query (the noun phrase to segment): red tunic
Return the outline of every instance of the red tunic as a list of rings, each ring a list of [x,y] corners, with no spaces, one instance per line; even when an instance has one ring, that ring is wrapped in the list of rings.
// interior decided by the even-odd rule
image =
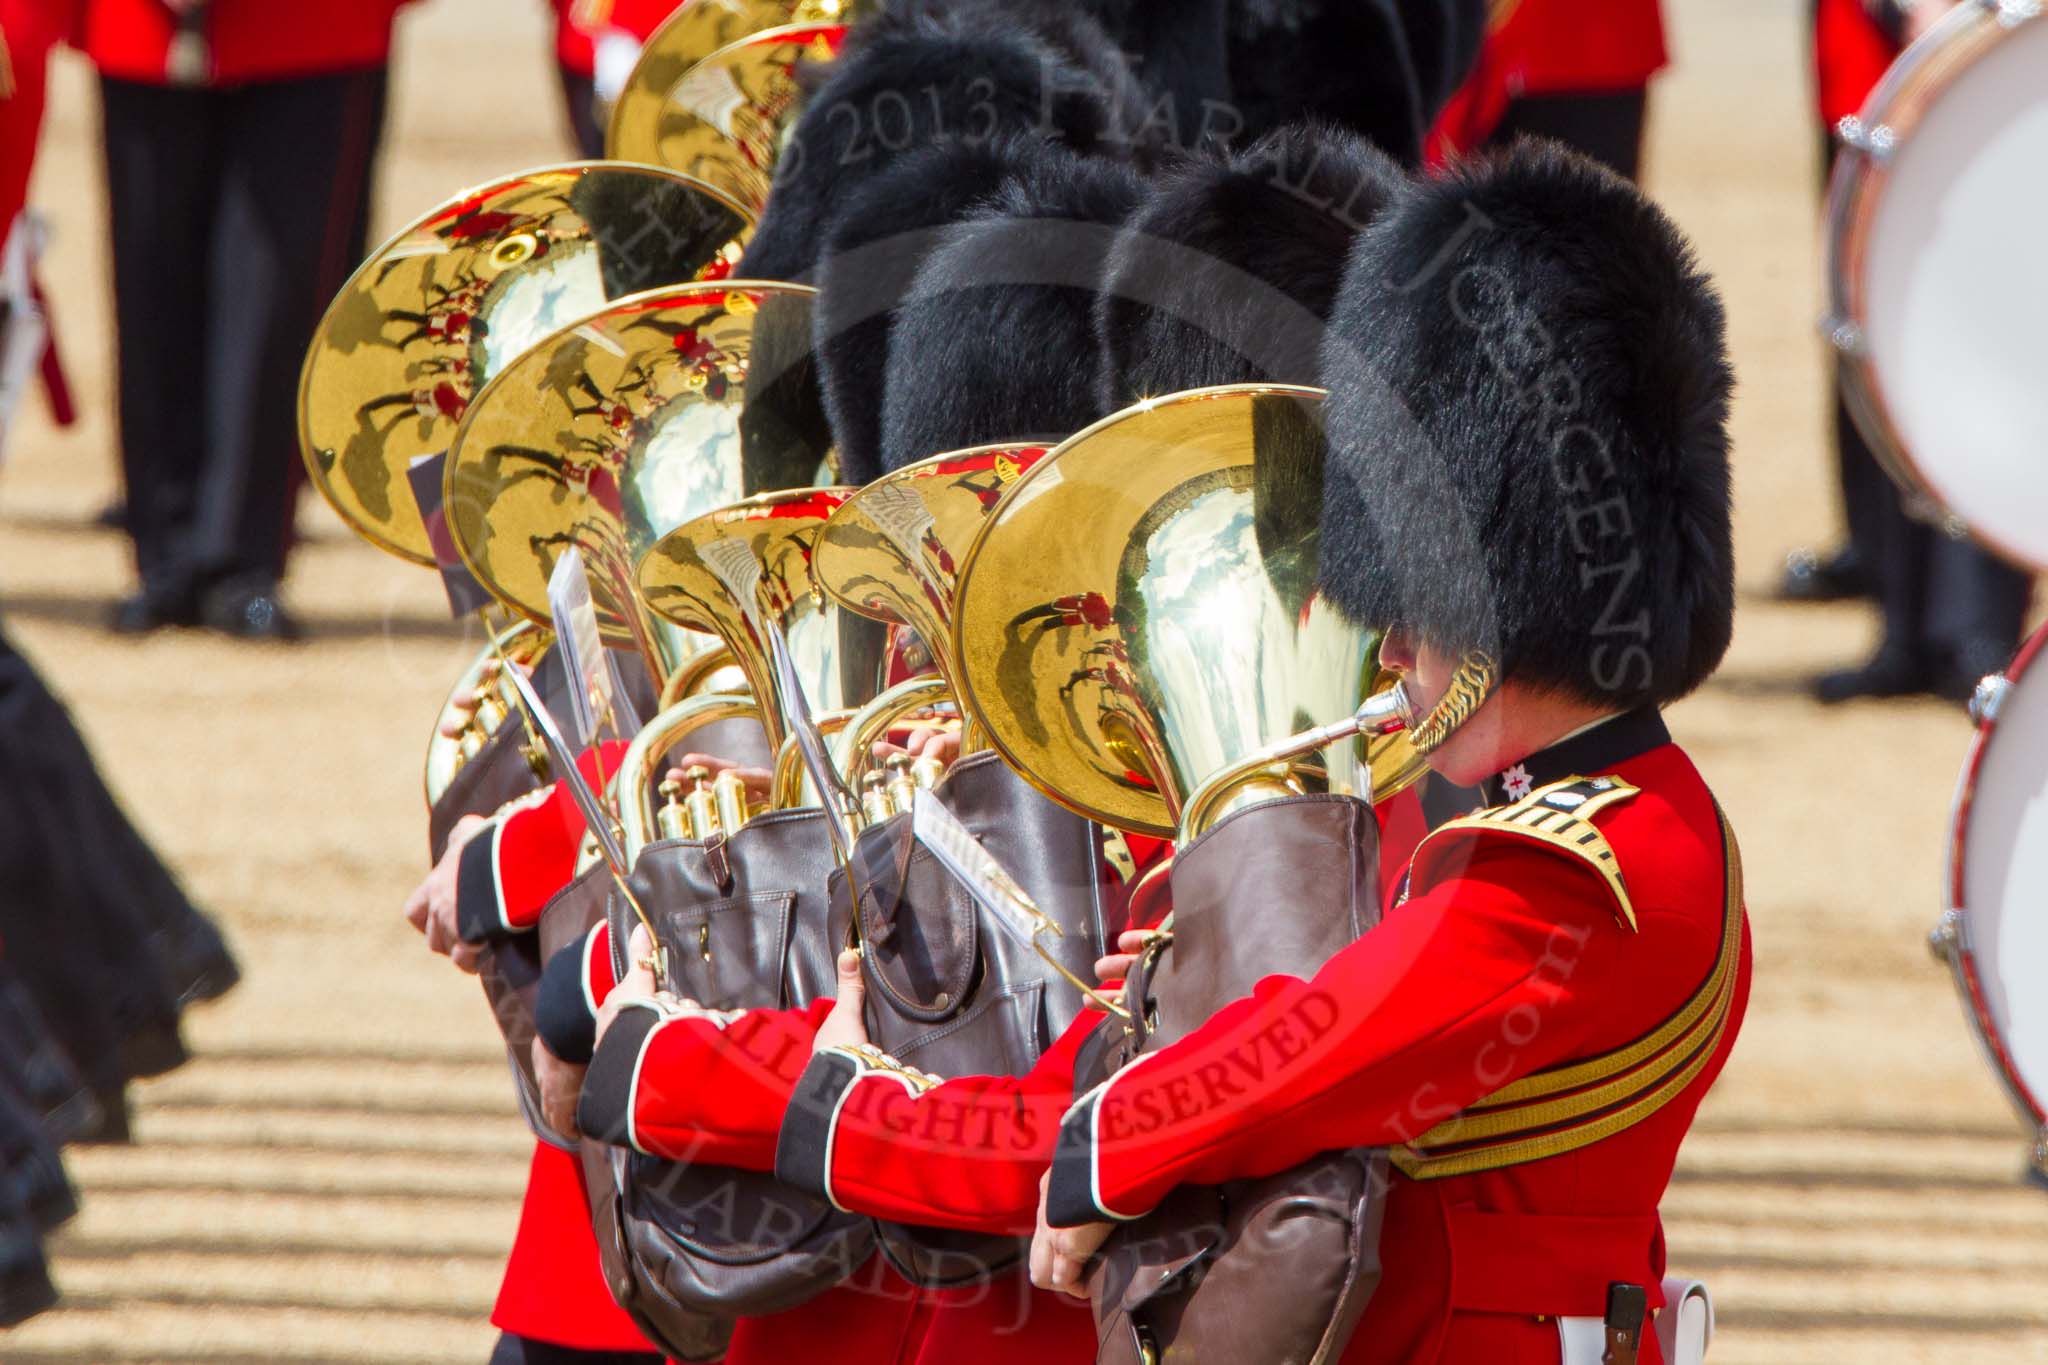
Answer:
[[[1270,977],[1257,992],[1068,1110],[1062,1091],[1077,1044],[1070,1035],[1028,1077],[928,1082],[877,1060],[830,1049],[814,1060],[787,1112],[779,1171],[851,1207],[942,1226],[1021,1228],[1035,1213],[1038,1177],[1053,1156],[1047,1127],[1065,1124],[1051,1195],[1057,1222],[1143,1214],[1172,1186],[1273,1173],[1330,1148],[1401,1143],[1507,1083],[1560,1063],[1596,1056],[1640,1038],[1681,1008],[1721,955],[1727,912],[1720,829],[1708,791],[1683,753],[1668,742],[1610,768],[1642,791],[1597,818],[1631,889],[1638,929],[1625,926],[1602,879],[1574,857],[1500,836],[1473,836],[1467,860],[1432,860],[1427,882],[1312,979]],[[1738,920],[1730,1021],[1696,1076],[1651,1117],[1582,1149],[1482,1174],[1395,1181],[1382,1238],[1386,1273],[1346,1356],[1346,1363],[1555,1361],[1556,1330],[1538,1316],[1600,1315],[1610,1279],[1645,1283],[1654,1306],[1665,1266],[1657,1206],[1695,1108],[1721,1067],[1741,1020],[1749,969],[1746,921]],[[1303,1038],[1313,1041],[1314,1064],[1301,1064]],[[804,1159],[823,1163],[806,1181]]]
[[[24,206],[46,97],[46,60],[48,51],[69,32],[70,18],[67,0],[0,0],[0,99],[0,245],[4,243],[17,215]]]
[[[588,1131],[620,1134],[635,1149],[659,1156],[757,1170],[774,1170],[786,1110],[811,1058],[814,1036],[833,1006],[830,1000],[815,1001],[807,1009],[712,1011],[641,999],[622,1009],[603,1039],[586,1080],[580,1116]],[[1093,1359],[1095,1349],[1092,1316],[1076,1301],[1030,1287],[1022,1269],[987,1284],[952,1290],[915,1290],[876,1261],[834,1294],[772,1319],[743,1319],[733,1338],[726,1365],[778,1365],[781,1361],[832,1358],[911,1365],[1021,1365]],[[1037,1126],[1047,1151],[1060,1114],[1071,1101],[1071,1052],[1089,1031],[1079,1025],[1066,1031],[1029,1077],[980,1079],[990,1097],[1033,1092],[1016,1102]],[[915,1295],[908,1330],[896,1350],[873,1357],[843,1349],[844,1315],[857,1303],[869,1319],[881,1310],[864,1284],[879,1275],[884,1286],[899,1286]],[[1000,1165],[1001,1178],[1025,1182],[1005,1198],[1026,1209],[1024,1217],[951,1224],[1028,1234],[1044,1160]],[[948,1225],[927,1207],[846,1201],[840,1207],[927,1224]],[[610,992],[609,953],[595,947],[586,953],[593,997]],[[1163,861],[1171,847],[1155,840],[1130,839],[1139,875]],[[1132,901],[1136,923],[1163,910]],[[1131,887],[1162,887],[1133,878]]]
[[[1512,100],[1520,96],[1613,93],[1642,89],[1669,61],[1659,0],[1496,0],[1475,68],[1441,113],[1428,139],[1433,159],[1475,149],[1485,143]]]
[[[214,0],[209,15],[208,35],[213,63],[211,85],[221,86],[350,72],[384,65],[389,55],[393,15],[406,0],[326,0],[322,3],[281,3],[277,0]],[[158,0],[84,0],[78,43],[104,75],[128,81],[155,84],[166,83],[166,62],[176,25],[175,16]]]
[[[1815,89],[1819,114],[1825,128],[1832,129],[1844,118],[1857,113],[1899,52],[1899,46],[1859,0],[1817,0],[1814,43]]]
[[[603,1276],[579,1159],[548,1144],[536,1142],[518,1229],[490,1321],[513,1335],[585,1350],[649,1352],[655,1349],[613,1299]],[[583,830],[582,818],[566,787],[558,782],[514,804],[471,839],[462,852],[457,904],[465,937],[479,939],[533,930],[548,899],[570,880]],[[615,771],[626,745],[614,742],[603,747],[604,771]],[[594,780],[599,767],[596,754],[585,753],[579,766]]]

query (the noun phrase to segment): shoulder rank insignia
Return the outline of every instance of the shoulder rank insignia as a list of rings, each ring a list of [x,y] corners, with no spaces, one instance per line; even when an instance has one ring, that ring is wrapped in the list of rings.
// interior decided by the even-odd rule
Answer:
[[[1636,927],[1633,905],[1612,847],[1591,820],[1597,812],[1637,795],[1640,790],[1614,775],[1595,778],[1572,777],[1533,790],[1521,799],[1452,819],[1428,834],[1417,847],[1410,866],[1418,871],[1426,866],[1426,856],[1438,856],[1461,835],[1500,834],[1545,844],[1591,865],[1598,872],[1614,897],[1619,921],[1632,932]]]

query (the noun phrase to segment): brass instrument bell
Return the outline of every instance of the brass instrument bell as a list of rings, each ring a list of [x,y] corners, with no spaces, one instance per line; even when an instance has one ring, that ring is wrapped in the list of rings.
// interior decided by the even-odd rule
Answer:
[[[729,271],[753,225],[753,214],[724,192],[671,171],[612,163],[574,163],[533,170],[466,191],[399,232],[358,269],[334,299],[315,333],[301,375],[298,410],[302,451],[313,482],[346,523],[378,547],[425,566],[436,561],[405,475],[414,460],[447,451],[474,397],[519,354],[563,327],[632,292]]]
[[[764,700],[762,718],[772,746],[779,750],[792,733],[789,712],[776,676],[767,630],[779,631],[786,641],[809,707],[822,715],[865,704],[880,690],[886,643],[884,627],[841,608],[816,589],[812,575],[813,543],[849,491],[841,488],[787,488],[717,508],[671,530],[640,561],[637,581],[641,597],[654,612],[689,629],[715,632],[736,658],[754,697]],[[750,582],[737,582],[724,557],[737,554]]]
[[[688,73],[711,55],[764,31],[792,25],[849,24],[876,8],[876,0],[693,0],[681,6],[649,36],[612,108],[607,137],[607,155],[616,160],[669,164],[662,160],[662,117]]]
[[[607,150],[616,158],[672,168],[714,186],[757,216],[764,210],[776,168],[801,113],[798,66],[833,60],[848,30],[842,21],[792,23],[748,34],[689,65],[656,99],[622,96],[613,116]]]
[[[634,564],[671,529],[757,490],[810,483],[822,454],[822,436],[776,410],[793,389],[802,355],[760,356],[764,334],[781,344],[799,333],[806,354],[812,289],[789,284],[730,281],[669,288],[624,299],[522,354],[478,394],[459,431],[446,468],[446,514],[452,537],[473,573],[498,596],[532,619],[548,620],[548,583],[557,559],[573,545],[586,560],[601,627],[610,641],[638,646],[661,682],[694,673],[718,641],[680,630],[649,612],[636,587]]]
[[[1319,593],[1316,581],[1324,451],[1319,390],[1280,385],[1242,385],[1192,391],[1141,402],[1075,435],[1026,472],[986,524],[960,564],[954,644],[963,704],[1012,766],[1045,792],[1083,815],[1120,828],[1188,840],[1202,831],[1182,820],[1190,798],[1211,779],[1276,742],[1331,718],[1352,716],[1366,698],[1392,684],[1377,668],[1378,633],[1346,620]],[[1342,790],[1383,797],[1420,774],[1422,764],[1398,732],[1245,771],[1238,788],[1246,799],[1300,790]],[[1232,804],[1205,798],[1203,823]]]
[[[856,612],[914,632],[927,645],[941,673],[957,687],[958,677],[952,654],[953,621],[960,559],[1005,493],[1047,452],[1044,445],[990,445],[941,455],[894,470],[851,494],[819,536],[812,572],[823,591]]]

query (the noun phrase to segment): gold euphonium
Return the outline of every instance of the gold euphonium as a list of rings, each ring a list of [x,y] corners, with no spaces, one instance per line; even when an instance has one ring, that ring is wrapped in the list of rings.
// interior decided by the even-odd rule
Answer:
[[[558,558],[574,547],[585,560],[601,631],[608,641],[638,650],[664,703],[702,689],[725,656],[717,637],[680,628],[651,612],[637,591],[633,566],[675,526],[759,489],[806,484],[814,480],[826,442],[805,414],[811,289],[771,282],[729,281],[676,287],[629,297],[561,332],[517,358],[484,389],[464,420],[446,467],[445,511],[452,538],[477,579],[530,620],[549,620],[548,584]]]
[[[878,700],[849,723],[847,782],[880,798],[871,805],[870,816],[892,813],[902,805],[901,793],[889,793],[889,781],[871,775],[863,785],[861,772],[874,742],[913,713],[950,701],[958,689],[958,671],[951,652],[958,562],[1006,491],[1047,452],[1044,445],[991,445],[937,455],[886,474],[849,496],[819,536],[812,571],[820,588],[851,610],[887,624],[923,646],[941,676],[923,687],[898,689],[885,705]],[[962,734],[962,756],[986,746],[972,730]],[[912,773],[912,785],[929,785],[936,775]]]
[[[640,69],[614,109],[607,144],[609,154],[618,159],[669,167],[714,185],[758,216],[765,207],[776,167],[802,111],[797,68],[834,60],[847,32],[846,18],[799,19],[805,11],[824,12],[820,4],[784,5],[791,18],[775,27],[746,32],[724,46],[707,52],[662,85],[673,65],[652,42],[641,68],[655,62],[640,90]]]
[[[447,452],[472,401],[493,376],[526,348],[626,292],[728,270],[752,228],[752,215],[720,192],[678,174],[641,166],[579,163],[531,170],[463,193],[396,234],[357,270],[332,302],[315,333],[302,371],[298,411],[302,452],[313,482],[344,522],[374,546],[427,567],[436,563],[428,528],[406,479],[414,462]],[[497,659],[530,664],[548,645],[547,633],[489,626],[493,634],[443,703],[428,750],[426,782],[430,807],[481,741],[478,729],[491,714],[511,710],[511,698],[489,695],[474,712],[455,705],[456,696],[474,690]],[[454,722],[463,732],[454,740],[440,733]]]
[[[875,9],[877,0],[690,0],[650,35],[610,111],[606,153],[614,159],[684,167],[683,163],[665,160],[665,144],[702,116],[692,109],[718,110],[721,101],[707,97],[716,91],[730,101],[767,87],[728,59],[714,62],[693,77],[690,73],[710,58],[767,31],[791,26],[848,25]],[[680,123],[670,122],[672,108],[687,116]],[[770,52],[787,46],[773,43]]]
[[[819,591],[812,575],[815,540],[851,490],[809,487],[762,494],[715,510],[671,531],[640,561],[639,590],[652,609],[676,623],[717,633],[744,672],[777,759],[771,806],[785,808],[817,802],[804,791],[795,727],[797,698],[787,695],[777,674],[768,633],[778,633],[785,643],[804,705],[823,734],[840,734],[847,720],[879,693],[887,664],[887,627],[843,608]],[[662,726],[679,728],[689,718],[687,708],[671,708]]]
[[[1398,695],[1376,665],[1379,634],[1343,618],[1317,590],[1323,444],[1320,389],[1247,384],[1193,391],[1139,403],[1075,435],[1026,472],[986,524],[960,564],[953,647],[964,706],[1014,768],[1052,797],[1085,816],[1128,830],[1190,840],[1231,808],[1293,791],[1343,791],[1381,799],[1419,776],[1423,765],[1401,733]],[[1353,724],[1332,727],[1299,752],[1283,744],[1328,718]]]

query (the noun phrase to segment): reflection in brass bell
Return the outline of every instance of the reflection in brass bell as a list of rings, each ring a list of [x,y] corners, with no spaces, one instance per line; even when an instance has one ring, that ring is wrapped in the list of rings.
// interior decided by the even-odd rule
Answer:
[[[447,470],[446,512],[450,534],[479,581],[530,619],[550,620],[548,584],[559,556],[574,545],[584,558],[601,631],[614,644],[635,646],[668,677],[704,675],[697,667],[720,642],[655,615],[636,590],[635,566],[663,536],[755,491],[796,487],[814,472],[823,434],[778,419],[809,347],[811,290],[795,285],[726,281],[717,286],[685,286],[637,296],[591,317],[517,358],[477,398],[458,433]],[[785,350],[760,354],[756,329],[764,322]],[[692,389],[691,375],[716,380]]]
[[[459,424],[483,386],[528,348],[626,294],[709,275],[727,275],[752,227],[753,214],[713,187],[652,166],[579,163],[540,168],[475,188],[437,207],[394,236],[359,268],[329,306],[307,351],[298,394],[299,435],[312,481],[344,521],[372,544],[424,566],[436,557],[407,476],[414,459],[448,451]]]
[[[685,772],[685,779],[690,785],[685,794],[684,801],[688,811],[692,837],[701,840],[712,838],[721,829],[717,800],[711,785],[712,771],[700,765],[694,765]]]
[[[845,37],[846,25],[837,15],[805,23],[792,14],[790,22],[746,34],[702,56],[652,98],[623,94],[611,123],[608,151],[618,159],[674,168],[711,184],[757,214],[765,205],[776,167],[803,109],[798,69],[832,61]],[[706,11],[710,5],[685,7]]]
[[[664,801],[657,813],[657,825],[661,838],[668,840],[679,840],[690,838],[689,815],[681,800],[684,787],[680,781],[672,778],[663,781],[658,789]]]
[[[878,7],[876,0],[709,0],[681,5],[648,38],[613,107],[607,141],[608,155],[617,160],[659,163],[664,111],[673,100],[689,96],[677,90],[687,74],[714,54],[750,36],[787,25],[831,22],[852,24]],[[696,83],[708,83],[702,74]]]
[[[959,565],[953,655],[963,704],[1012,767],[1069,808],[1125,830],[1189,839],[1201,832],[1182,818],[1207,781],[1312,725],[1346,719],[1395,680],[1377,665],[1378,633],[1348,620],[1317,589],[1323,459],[1319,390],[1257,384],[1190,391],[1137,404],[1072,437],[1026,472],[986,522]],[[1332,739],[1322,757],[1295,755],[1278,783],[1259,767],[1203,809],[1213,819],[1244,801],[1297,789],[1327,789],[1385,798],[1424,769],[1404,734]]]
[[[871,827],[887,821],[892,813],[885,775],[877,771],[870,771],[863,777],[861,798],[863,810],[867,825]]]

